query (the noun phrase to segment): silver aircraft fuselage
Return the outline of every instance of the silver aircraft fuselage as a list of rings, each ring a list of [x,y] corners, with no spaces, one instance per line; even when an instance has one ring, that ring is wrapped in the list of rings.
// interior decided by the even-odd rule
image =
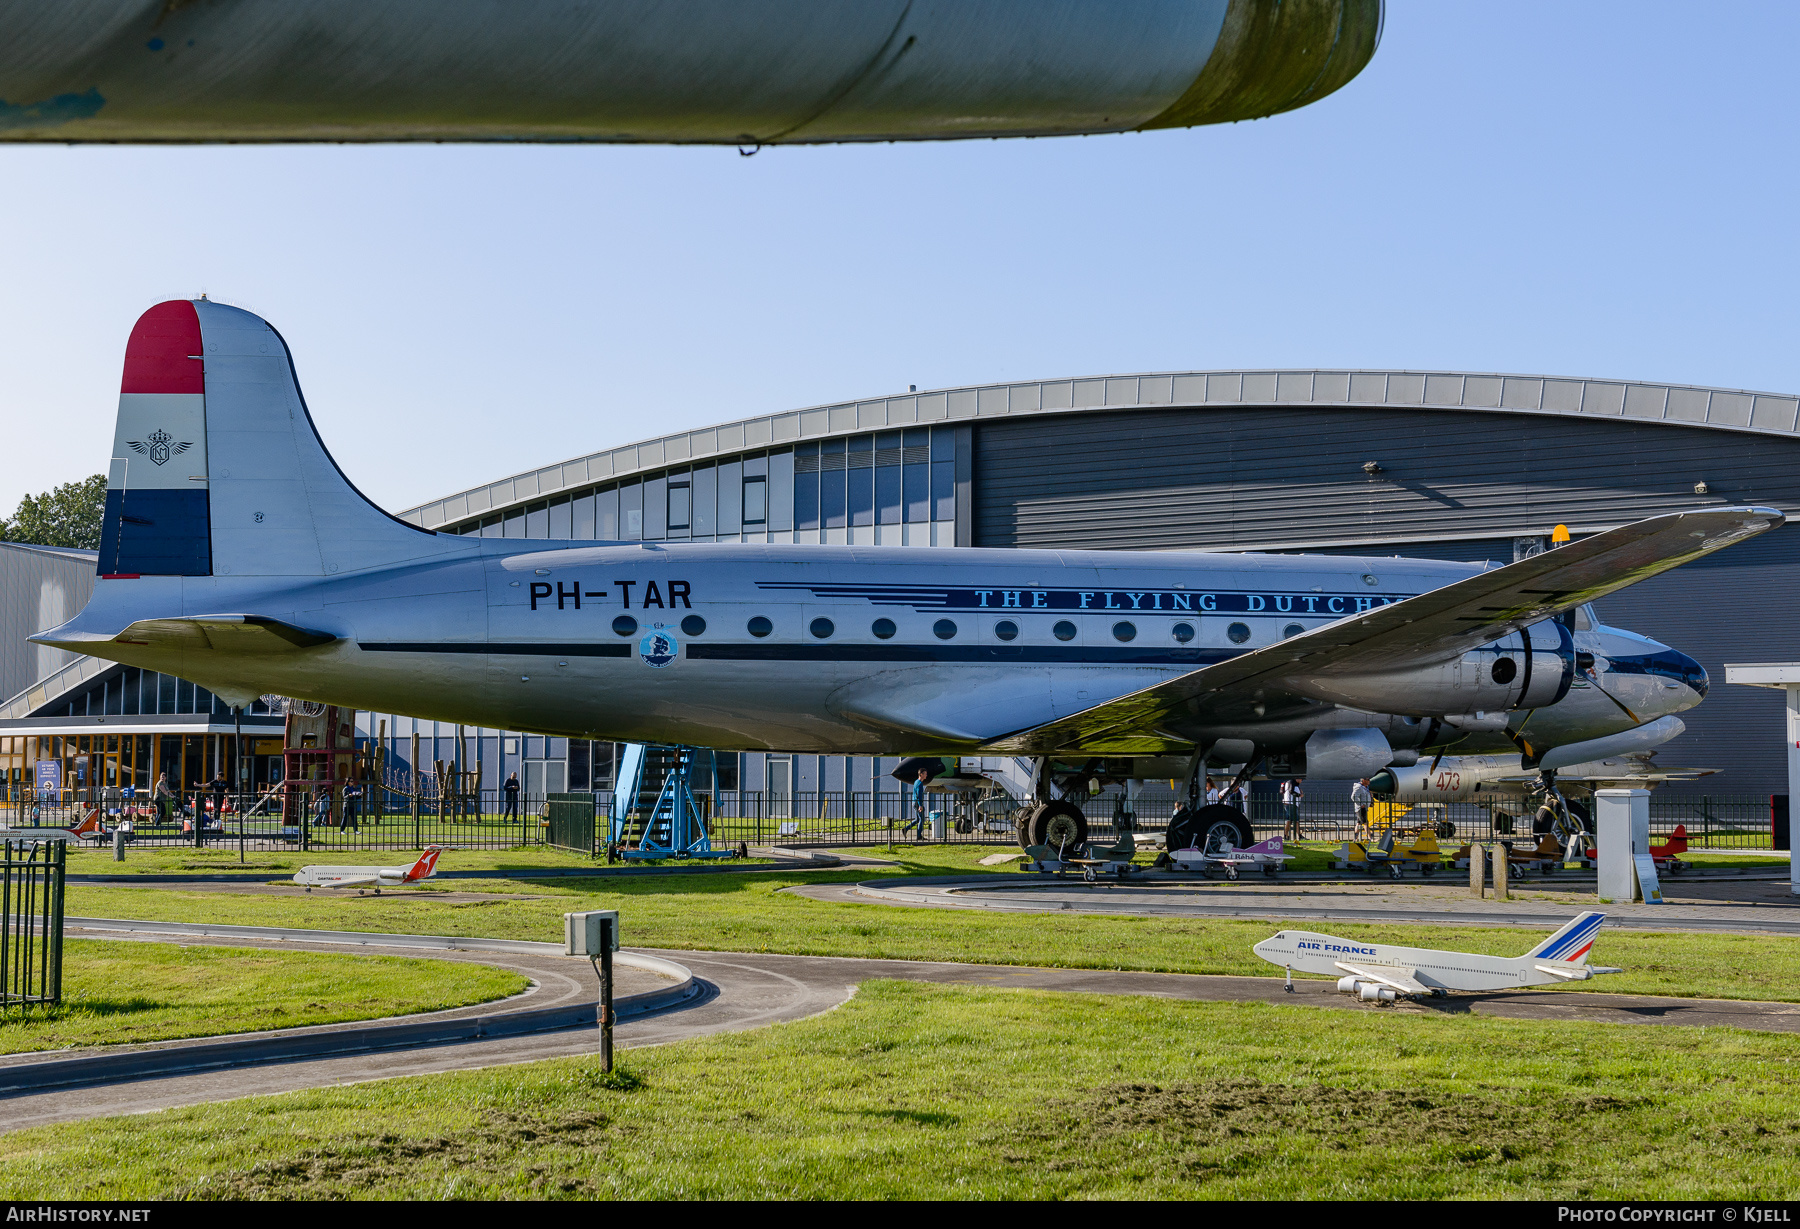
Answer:
[[[79,624],[118,628],[149,609],[189,616],[245,609],[338,638],[306,653],[245,658],[111,642],[86,651],[187,676],[225,695],[273,692],[474,725],[625,741],[847,754],[957,752],[1483,571],[1485,566],[1415,559],[1198,553],[556,542],[453,538],[446,558],[334,578],[214,577],[102,579]],[[1175,732],[1196,742],[1247,737],[1265,749],[1300,746],[1316,728],[1379,727],[1396,748],[1454,743],[1459,751],[1513,750],[1503,725],[1520,726],[1519,687],[1494,684],[1494,645],[1424,676],[1402,675],[1355,707],[1313,700],[1260,713],[1220,713]],[[1576,654],[1592,653],[1595,680],[1646,721],[1692,707],[1705,695],[1705,674],[1693,660],[1629,631],[1595,626],[1574,631],[1537,657],[1530,734],[1549,743],[1578,742],[1632,727],[1618,705],[1573,668]],[[1491,712],[1486,728],[1460,729],[1435,719]]]

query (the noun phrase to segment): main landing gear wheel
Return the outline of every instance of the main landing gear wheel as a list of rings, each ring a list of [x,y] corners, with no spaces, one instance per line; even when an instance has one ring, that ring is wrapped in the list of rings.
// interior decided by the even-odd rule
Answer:
[[[1192,846],[1207,851],[1227,847],[1246,848],[1255,843],[1249,824],[1243,815],[1234,808],[1220,804],[1213,804],[1191,812],[1191,823],[1194,837]],[[1185,848],[1190,846],[1186,844],[1178,846],[1171,842],[1169,848]]]
[[[1019,834],[1022,846],[1043,845],[1067,854],[1072,854],[1086,845],[1088,838],[1087,820],[1081,810],[1066,800],[1058,800],[1032,808],[1021,820]]]

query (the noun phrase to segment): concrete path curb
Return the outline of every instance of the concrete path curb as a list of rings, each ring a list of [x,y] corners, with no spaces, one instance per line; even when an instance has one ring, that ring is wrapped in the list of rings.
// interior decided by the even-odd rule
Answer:
[[[0,1065],[0,1096],[84,1084],[114,1083],[216,1069],[393,1050],[590,1027],[597,1025],[597,1001],[422,1021],[334,1025],[291,1035],[262,1035],[241,1039],[208,1039],[122,1053],[21,1061]],[[492,939],[457,940],[453,938],[144,922],[115,919],[68,918],[67,923],[84,929],[283,940],[397,948],[518,952],[539,955],[563,955],[561,945]],[[615,1010],[620,1019],[639,1017],[685,1003],[704,993],[690,969],[674,960],[622,951],[614,958],[621,964],[671,978],[672,985],[615,999]]]

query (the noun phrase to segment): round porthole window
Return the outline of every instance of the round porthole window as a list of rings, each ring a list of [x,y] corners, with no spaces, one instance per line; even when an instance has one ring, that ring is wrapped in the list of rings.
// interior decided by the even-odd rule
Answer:
[[[1058,640],[1067,641],[1074,639],[1077,634],[1077,626],[1071,621],[1064,620],[1056,623],[1053,629],[1053,633]]]
[[[769,636],[773,629],[772,623],[768,618],[761,616],[754,616],[747,622],[747,631],[754,637],[761,638]]]
[[[1379,583],[1378,577],[1372,574],[1364,574],[1362,577],[1363,582],[1369,586],[1377,586]]]
[[[1296,623],[1287,625],[1284,629],[1283,634],[1284,638],[1290,638],[1302,634],[1305,630],[1303,626]]]
[[[957,625],[949,619],[940,619],[933,624],[933,632],[936,637],[943,640],[947,640],[955,637],[957,633]]]
[[[1172,629],[1173,638],[1180,643],[1185,644],[1193,640],[1197,632],[1191,623],[1181,622],[1174,625]]]
[[[1002,620],[995,625],[993,630],[997,639],[1004,641],[1011,641],[1017,638],[1019,631],[1018,625],[1010,620]]]
[[[697,615],[689,615],[684,617],[680,625],[683,632],[689,636],[699,636],[705,632],[707,625],[705,620]]]
[[[1134,639],[1137,633],[1135,625],[1126,620],[1113,624],[1112,633],[1116,639],[1122,642],[1128,642]]]
[[[1517,666],[1514,660],[1508,657],[1499,657],[1493,663],[1490,670],[1490,674],[1494,683],[1502,685],[1509,684],[1517,675]]]
[[[820,617],[812,620],[809,625],[810,634],[816,638],[823,639],[829,638],[835,630],[833,622],[826,618]]]
[[[1234,622],[1227,627],[1227,637],[1232,643],[1241,644],[1245,642],[1250,638],[1251,632],[1249,626],[1241,622]]]
[[[896,625],[891,619],[881,618],[874,621],[871,626],[871,631],[874,636],[881,639],[892,638],[896,633],[897,629]]]
[[[624,636],[632,636],[638,629],[638,623],[632,616],[622,614],[614,618],[612,622],[612,628],[617,635]]]

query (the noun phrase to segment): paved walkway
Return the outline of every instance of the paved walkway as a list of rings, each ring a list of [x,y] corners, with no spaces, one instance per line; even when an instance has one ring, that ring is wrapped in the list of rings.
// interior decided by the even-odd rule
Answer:
[[[1471,897],[1467,885],[1448,881],[1296,883],[1273,880],[1212,881],[1136,879],[1122,883],[1014,875],[894,879],[791,887],[784,890],[818,900],[923,907],[1030,912],[1077,912],[1134,916],[1258,918],[1312,923],[1326,921],[1432,923],[1555,928],[1583,909],[1604,909],[1610,926],[1644,929],[1800,934],[1800,898],[1791,894],[1787,881],[1753,878],[1665,882],[1663,904],[1600,904],[1593,891],[1532,883],[1514,888],[1510,901]]]

